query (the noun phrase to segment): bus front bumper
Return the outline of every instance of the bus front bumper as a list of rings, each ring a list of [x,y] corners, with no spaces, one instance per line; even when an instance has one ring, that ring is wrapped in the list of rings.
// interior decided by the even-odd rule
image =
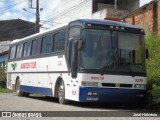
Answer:
[[[125,103],[129,104],[136,103],[141,103],[145,102],[146,96],[146,90],[142,89],[130,89],[114,88],[100,88],[84,87],[80,87],[80,96],[79,101],[82,102],[92,102],[90,101],[99,102],[110,102]]]

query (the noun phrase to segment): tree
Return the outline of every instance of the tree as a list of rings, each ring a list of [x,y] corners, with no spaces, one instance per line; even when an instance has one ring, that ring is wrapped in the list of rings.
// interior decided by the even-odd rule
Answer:
[[[7,79],[5,71],[7,69],[3,68],[0,67],[0,88],[6,88],[6,77]]]
[[[146,48],[149,50],[149,58],[150,59],[146,60],[147,74],[147,80],[148,84],[152,85],[152,89],[148,89],[148,92],[150,92],[152,97],[152,103],[150,104],[160,104],[160,37],[158,37],[153,33],[151,33],[147,35],[145,39]]]

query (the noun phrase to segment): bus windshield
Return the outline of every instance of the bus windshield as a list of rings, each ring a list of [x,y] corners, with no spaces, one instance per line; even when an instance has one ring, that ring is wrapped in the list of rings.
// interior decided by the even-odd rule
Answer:
[[[133,33],[119,32],[118,34],[119,54],[119,70],[122,71],[128,71],[143,72],[144,68],[143,70],[143,60],[144,62],[143,57],[143,37],[142,35]]]
[[[84,70],[91,69],[111,71],[118,71],[116,70],[123,72],[127,71],[132,72],[144,72],[144,68],[143,51],[143,35],[139,34],[122,32],[116,32],[118,33],[114,35],[112,31],[105,30],[89,29],[84,29],[82,33],[83,39],[85,43],[83,51],[81,53],[81,59],[80,68],[81,70],[86,69]],[[114,41],[113,38],[118,38]]]
[[[84,29],[83,32],[83,40],[85,41],[85,45],[84,49],[82,53],[82,56],[81,67],[85,69],[100,69],[106,66],[107,67],[112,70],[113,58],[112,43],[111,32],[106,30],[102,30],[88,29]]]

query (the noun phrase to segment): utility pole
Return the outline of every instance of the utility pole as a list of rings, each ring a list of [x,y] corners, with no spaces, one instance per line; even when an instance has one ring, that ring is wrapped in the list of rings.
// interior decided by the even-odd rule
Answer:
[[[36,8],[33,8],[32,4],[32,0],[29,0],[29,8],[34,9],[36,9],[36,19],[35,23],[36,25],[35,27],[35,31],[37,34],[40,30],[40,25],[39,22],[40,24],[40,20],[39,7],[39,0],[36,0]]]
[[[38,34],[40,26],[39,24],[40,20],[39,7],[39,0],[36,0],[36,31]]]

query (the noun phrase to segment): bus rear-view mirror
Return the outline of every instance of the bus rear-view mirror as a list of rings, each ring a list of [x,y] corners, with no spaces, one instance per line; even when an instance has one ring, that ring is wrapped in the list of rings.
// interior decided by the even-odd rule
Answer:
[[[76,40],[71,41],[73,42],[72,45],[72,59],[71,63],[72,61],[71,66],[71,72],[72,78],[76,78],[77,77],[78,63],[78,41]]]

